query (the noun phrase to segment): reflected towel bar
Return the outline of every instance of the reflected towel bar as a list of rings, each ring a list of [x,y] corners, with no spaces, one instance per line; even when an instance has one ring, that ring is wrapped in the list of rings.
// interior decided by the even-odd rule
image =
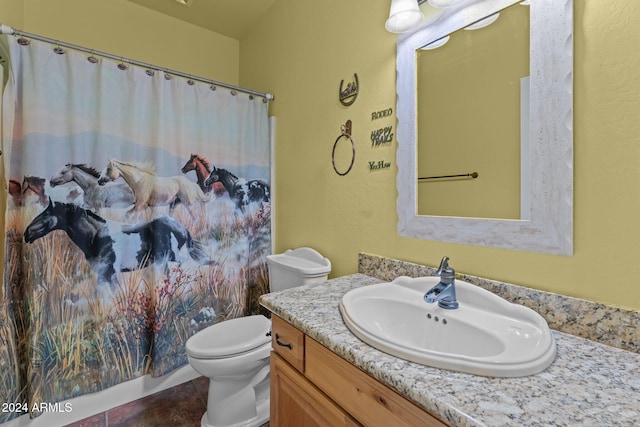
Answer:
[[[420,177],[416,180],[421,181],[430,180],[434,179],[455,178],[470,178],[474,179],[478,177],[480,175],[476,172],[472,172],[474,173],[462,174],[452,175],[436,176],[424,177]]]

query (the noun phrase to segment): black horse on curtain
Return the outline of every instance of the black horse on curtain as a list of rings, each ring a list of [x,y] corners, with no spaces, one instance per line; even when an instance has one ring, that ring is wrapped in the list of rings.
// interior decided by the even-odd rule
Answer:
[[[99,283],[113,283],[116,273],[137,270],[155,263],[186,260],[184,256],[180,259],[180,251],[185,247],[189,257],[201,264],[211,264],[210,258],[199,241],[193,239],[188,229],[178,221],[165,216],[131,225],[112,221],[108,221],[91,211],[70,203],[52,202],[50,199],[47,208],[32,220],[23,233],[25,242],[31,243],[55,230],[62,230],[83,253],[92,270],[97,274]]]

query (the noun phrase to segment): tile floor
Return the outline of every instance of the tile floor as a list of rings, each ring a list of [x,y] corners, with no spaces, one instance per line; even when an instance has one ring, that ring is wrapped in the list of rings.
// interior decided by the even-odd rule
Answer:
[[[200,427],[200,420],[206,409],[208,386],[208,379],[201,377],[174,387],[120,406],[68,425],[65,427]],[[260,427],[268,427],[270,423],[267,423]]]

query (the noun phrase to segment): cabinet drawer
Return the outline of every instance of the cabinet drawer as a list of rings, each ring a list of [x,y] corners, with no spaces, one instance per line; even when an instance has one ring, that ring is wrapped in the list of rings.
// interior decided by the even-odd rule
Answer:
[[[308,336],[306,340],[305,369],[305,376],[358,421],[367,426],[447,426],[442,422],[383,384],[329,350]]]
[[[272,345],[275,351],[300,372],[304,372],[304,361],[305,337],[303,333],[276,315],[272,315]]]

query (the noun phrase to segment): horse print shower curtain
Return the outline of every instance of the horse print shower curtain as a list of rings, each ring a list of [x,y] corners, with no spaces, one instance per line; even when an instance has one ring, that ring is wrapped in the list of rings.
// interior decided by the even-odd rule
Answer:
[[[49,404],[105,388],[145,374],[163,375],[187,363],[185,341],[200,329],[226,319],[258,313],[257,296],[268,291],[266,257],[270,252],[270,157],[267,104],[263,99],[175,76],[163,71],[141,68],[22,38],[3,35],[0,44],[3,59],[2,146],[6,193],[4,219],[4,277],[0,316],[0,393],[2,402],[16,402],[11,411],[0,413],[0,423],[27,411],[36,416],[42,403]]]

